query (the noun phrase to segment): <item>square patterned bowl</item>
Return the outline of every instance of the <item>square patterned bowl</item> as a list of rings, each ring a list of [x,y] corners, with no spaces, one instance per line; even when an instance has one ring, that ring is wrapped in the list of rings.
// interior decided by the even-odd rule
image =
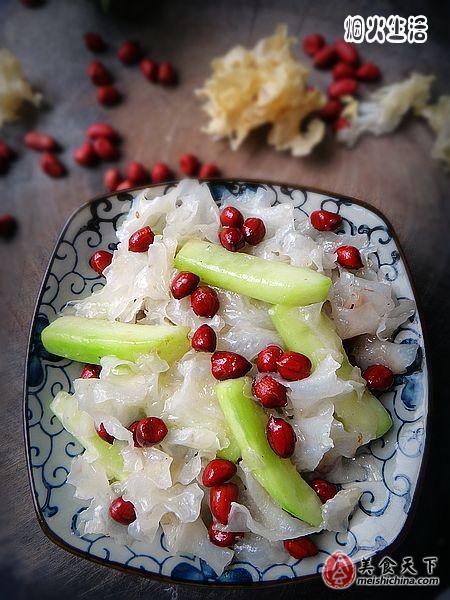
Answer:
[[[382,481],[375,486],[368,482],[345,534],[328,532],[320,534],[318,556],[301,561],[292,559],[282,564],[275,564],[264,570],[247,562],[235,562],[218,578],[206,562],[192,555],[171,555],[166,549],[162,532],[151,546],[137,543],[130,547],[115,543],[105,536],[79,535],[77,529],[77,517],[86,504],[73,497],[74,488],[66,482],[71,459],[83,450],[49,410],[50,401],[60,389],[70,391],[72,380],[80,374],[81,365],[48,354],[41,345],[40,334],[43,328],[55,318],[68,301],[86,296],[103,284],[88,266],[88,259],[97,248],[115,249],[115,232],[137,191],[101,197],[83,206],[72,215],[60,236],[46,272],[35,310],[28,351],[24,405],[24,423],[30,481],[37,515],[44,532],[51,540],[73,553],[109,566],[168,581],[223,585],[267,584],[301,579],[318,573],[328,555],[340,548],[356,562],[383,551],[397,539],[410,513],[424,455],[428,406],[428,376],[422,329],[418,313],[398,330],[395,337],[397,343],[418,343],[421,349],[418,369],[413,373],[396,377],[395,387],[383,396],[383,402],[390,411],[394,425],[387,435],[370,443],[368,450],[382,472]],[[320,207],[341,213],[345,232],[365,234],[377,248],[376,257],[384,278],[393,284],[398,297],[415,298],[405,262],[391,227],[381,215],[358,201],[328,193],[276,184],[235,181],[216,181],[208,184],[216,201],[231,194],[235,197],[255,192],[261,185],[272,194],[273,203],[289,202],[306,215]],[[152,196],[161,195],[169,186],[151,186]]]

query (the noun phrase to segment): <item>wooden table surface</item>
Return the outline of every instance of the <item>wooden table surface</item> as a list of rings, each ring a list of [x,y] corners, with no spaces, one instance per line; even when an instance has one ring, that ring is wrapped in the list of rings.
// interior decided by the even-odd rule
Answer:
[[[267,178],[331,190],[363,199],[384,212],[396,229],[407,256],[423,307],[435,384],[430,456],[413,527],[397,554],[439,555],[443,564],[445,536],[440,505],[449,488],[443,456],[448,455],[449,398],[444,398],[444,357],[448,354],[449,318],[449,230],[450,214],[449,179],[441,165],[429,158],[432,136],[422,121],[406,122],[395,135],[379,138],[367,137],[351,152],[330,141],[312,157],[298,160],[264,145],[264,134],[257,133],[237,152],[233,153],[225,142],[213,142],[199,131],[205,119],[193,92],[209,73],[209,61],[236,43],[250,44],[271,33],[278,22],[288,22],[290,33],[300,37],[317,30],[330,39],[341,37],[346,14],[374,14],[372,2],[236,0],[152,2],[148,14],[134,23],[102,15],[90,1],[48,0],[41,9],[26,9],[16,0],[0,0],[0,45],[10,48],[20,59],[31,81],[42,91],[50,107],[28,122],[6,127],[2,134],[22,155],[9,174],[0,178],[1,212],[11,212],[20,220],[20,232],[12,242],[0,245],[1,318],[1,455],[2,481],[7,483],[1,494],[0,549],[1,598],[138,598],[153,594],[162,599],[194,598],[200,595],[197,589],[162,585],[100,567],[66,553],[47,540],[38,525],[31,502],[23,448],[21,413],[23,368],[29,326],[39,285],[61,226],[76,207],[102,191],[102,169],[87,170],[73,164],[71,150],[82,142],[85,129],[93,121],[110,121],[124,136],[122,165],[134,158],[148,165],[161,160],[176,168],[181,153],[191,152],[216,163],[228,177]],[[180,85],[170,90],[147,83],[136,68],[123,68],[112,50],[101,58],[111,68],[126,99],[118,108],[104,109],[95,103],[95,90],[86,75],[86,66],[92,58],[83,46],[82,35],[87,30],[101,31],[114,49],[126,38],[138,38],[155,60],[171,60],[180,72]],[[403,3],[408,14],[427,14],[430,23],[429,40],[425,45],[367,45],[361,49],[365,57],[380,64],[387,82],[397,81],[413,70],[437,74],[435,89],[441,94],[450,80],[448,9],[430,12],[425,2]],[[22,148],[19,141],[28,126],[54,134],[64,147],[62,157],[70,170],[68,178],[52,180],[39,171],[37,155]],[[275,592],[282,599],[309,591],[319,597],[328,596],[321,583],[281,588]],[[399,13],[398,3],[376,2],[376,14]],[[250,592],[202,591],[202,597],[243,597]],[[325,85],[330,75],[314,73],[312,82]],[[262,599],[273,595],[274,591],[257,593]],[[433,591],[423,591],[422,595],[433,598]]]

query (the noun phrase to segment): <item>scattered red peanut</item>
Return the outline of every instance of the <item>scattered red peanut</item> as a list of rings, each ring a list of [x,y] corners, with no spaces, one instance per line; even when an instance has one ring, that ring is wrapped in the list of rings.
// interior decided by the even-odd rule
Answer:
[[[248,244],[252,245],[256,245],[260,243],[263,239],[266,233],[266,229],[263,221],[260,218],[252,217],[245,220],[242,229],[245,240]]]
[[[357,69],[356,74],[357,79],[364,81],[375,81],[380,79],[381,75],[380,69],[376,64],[368,62],[363,64]]]
[[[348,64],[343,62],[339,62],[333,67],[332,74],[335,81],[342,79],[352,79],[356,78],[356,71],[352,66]]]
[[[237,468],[234,463],[225,459],[217,458],[210,461],[205,468],[202,475],[202,482],[205,487],[212,487],[226,482],[232,478],[237,472]]]
[[[339,214],[335,213],[325,210],[319,210],[311,212],[310,219],[311,223],[314,228],[320,231],[332,231],[336,229],[342,222],[342,218]]]
[[[152,82],[156,82],[158,78],[158,66],[157,62],[145,56],[140,62],[140,69],[142,73],[148,80]]]
[[[200,162],[196,156],[192,154],[184,154],[180,159],[179,163],[181,171],[186,175],[191,177],[196,176],[200,168]]]
[[[111,84],[113,80],[112,76],[110,72],[101,61],[92,61],[88,66],[87,73],[93,84],[97,86],[105,86]]]
[[[211,367],[212,375],[217,379],[221,381],[223,380],[232,379],[244,376],[245,374],[249,372],[252,366],[250,362],[242,356],[234,352],[222,351],[215,351],[211,357]]]
[[[286,551],[294,558],[298,560],[306,558],[317,555],[318,551],[317,547],[313,541],[307,536],[301,537],[283,541],[283,544]]]
[[[371,390],[378,391],[385,391],[392,387],[394,380],[393,372],[387,367],[383,365],[379,364],[375,364],[368,367],[362,374],[363,378],[367,381],[367,385]]]
[[[109,509],[109,513],[112,519],[121,524],[125,525],[129,525],[136,520],[136,515],[134,506],[130,501],[125,501],[122,497],[118,497],[111,502]]]
[[[207,179],[220,177],[221,174],[220,171],[216,165],[212,163],[207,163],[203,165],[202,165],[199,172],[199,178],[202,179]]]
[[[108,139],[112,141],[119,141],[120,137],[117,131],[110,125],[106,123],[94,123],[87,128],[86,134],[88,138],[93,140],[100,137]]]
[[[109,444],[113,444],[115,438],[107,432],[106,428],[104,426],[102,422],[97,429],[97,433],[101,439],[102,439]]]
[[[305,37],[303,41],[303,49],[306,54],[313,57],[317,54],[318,51],[322,49],[325,45],[325,39],[321,34],[315,33],[316,34],[311,34]]]
[[[103,274],[104,269],[110,265],[114,256],[110,252],[102,250],[99,250],[92,255],[89,261],[89,264],[92,269],[100,275],[104,275]]]
[[[306,378],[310,375],[312,366],[310,359],[301,353],[289,351],[290,352],[284,352],[277,362],[277,369],[279,374],[285,379],[289,381],[297,381]]]
[[[31,131],[26,133],[24,137],[24,141],[25,145],[31,149],[38,151],[45,152],[52,152],[58,150],[58,144],[55,139],[51,136],[47,134],[35,131]]]
[[[149,226],[145,226],[132,234],[129,239],[128,248],[129,251],[139,253],[143,252],[147,252],[149,248],[153,243],[155,237],[153,232]]]
[[[107,191],[112,192],[116,191],[119,185],[124,181],[124,177],[120,173],[119,169],[115,168],[111,168],[105,171],[104,178],[104,186]]]
[[[342,97],[343,96],[351,96],[355,95],[357,88],[357,83],[355,79],[345,78],[347,79],[341,79],[330,84],[328,88],[328,96],[333,99]]]
[[[336,132],[342,129],[344,129],[350,126],[350,124],[349,120],[343,117],[338,117],[332,124],[332,128],[334,132]]]
[[[345,245],[340,247],[336,249],[337,258],[337,262],[342,266],[346,268],[354,270],[362,268],[363,264],[359,250],[355,246]]]
[[[14,150],[7,144],[1,140],[0,141],[0,161],[4,161],[8,163],[16,158],[16,154]]]
[[[64,166],[58,158],[52,153],[48,152],[44,152],[41,157],[40,162],[40,166],[43,172],[50,176],[54,178],[60,178],[66,174],[66,170]]]
[[[258,380],[255,379],[252,384],[252,390],[253,394],[265,408],[277,408],[286,406],[287,402],[287,391],[286,387],[269,375],[265,375]]]
[[[127,179],[135,185],[141,185],[147,183],[150,179],[150,175],[147,169],[140,163],[136,161],[131,161],[128,166],[126,173]]]
[[[106,43],[100,34],[93,32],[87,32],[84,36],[84,41],[87,49],[94,53],[100,53],[105,51],[107,47]]]
[[[277,367],[276,363],[281,357],[284,351],[278,346],[274,344],[267,346],[264,350],[260,351],[257,357],[257,367],[259,372],[277,372]]]
[[[209,539],[211,543],[219,547],[228,547],[234,544],[236,540],[237,534],[232,532],[227,532],[221,531],[215,528],[214,523],[211,523],[208,529],[208,533]]]
[[[314,59],[314,66],[319,69],[326,69],[332,66],[336,61],[337,57],[336,50],[331,46],[324,46],[315,54]]]
[[[124,180],[118,185],[115,191],[122,191],[127,190],[133,187],[133,185],[130,181],[126,180]]]
[[[134,437],[137,443],[140,447],[151,446],[159,443],[164,439],[168,432],[167,426],[161,418],[152,416],[140,420],[135,427]]]
[[[336,120],[339,116],[343,108],[342,104],[339,100],[335,99],[330,99],[326,103],[321,109],[318,114],[319,117],[328,122],[332,122]]]
[[[171,293],[175,299],[181,299],[188,296],[195,290],[198,285],[200,281],[199,277],[193,273],[189,272],[179,272],[174,278],[171,283]]]
[[[192,347],[195,351],[206,352],[214,352],[216,349],[217,341],[217,337],[215,332],[208,324],[203,324],[197,329],[193,335],[191,342]]]
[[[220,215],[220,220],[221,224],[225,227],[230,227],[241,228],[244,223],[244,218],[241,212],[237,208],[230,206],[226,206],[228,207],[223,208]]]
[[[163,62],[158,66],[157,77],[158,82],[164,85],[171,85],[175,84],[177,80],[177,76],[175,70],[170,62]]]
[[[245,246],[245,242],[244,235],[241,229],[234,227],[224,227],[219,233],[219,240],[222,246],[226,249],[231,252],[236,252],[241,249]]]
[[[224,484],[213,486],[210,490],[210,507],[213,517],[220,523],[224,525],[228,524],[228,519],[231,508],[231,503],[237,501],[238,497],[238,488],[236,484],[232,483],[222,483]]]
[[[296,440],[296,435],[291,425],[284,419],[271,416],[268,421],[266,427],[266,435],[270,446],[275,453],[282,458],[288,458],[294,453]]]
[[[358,67],[360,61],[356,47],[342,39],[338,39],[332,46],[327,46],[323,37],[319,34],[312,34],[304,39],[303,46],[305,52],[314,58],[314,65],[321,70],[331,67],[334,63],[333,72],[333,81],[328,88],[328,95],[330,99],[317,115],[325,121],[330,123],[334,133],[351,125],[348,120],[340,116],[343,107],[339,100],[342,96],[354,96],[357,91],[357,80],[364,81],[374,81],[380,78],[381,74],[377,65],[369,62]]]
[[[99,378],[101,370],[101,366],[99,365],[89,364],[85,364],[80,375],[80,378],[84,379]]]
[[[338,490],[336,486],[332,483],[326,480],[320,478],[316,478],[311,481],[311,486],[319,497],[322,503],[324,503],[335,496]]]
[[[120,154],[118,147],[108,138],[99,137],[94,139],[92,143],[95,154],[101,159],[105,161],[114,161],[118,159]]]
[[[117,54],[119,59],[123,64],[128,65],[132,65],[137,63],[140,59],[142,55],[142,49],[139,42],[130,40],[123,43],[120,47]]]
[[[86,140],[81,146],[74,150],[73,155],[74,160],[79,164],[87,167],[95,165],[98,161],[98,156],[95,151],[92,143]]]
[[[334,48],[338,56],[341,61],[350,65],[355,66],[359,63],[359,56],[355,46],[348,42],[342,39],[338,39],[334,44]]]
[[[120,93],[115,86],[111,85],[106,85],[97,87],[96,94],[97,101],[101,104],[105,106],[112,106],[116,105],[121,101],[122,97]]]
[[[168,166],[164,163],[158,161],[153,167],[151,171],[151,178],[153,183],[163,183],[169,181],[173,176],[172,172]]]
[[[11,239],[14,235],[17,229],[18,225],[17,221],[12,215],[8,214],[0,215],[0,238],[5,239]]]
[[[195,314],[202,317],[212,318],[216,314],[219,309],[219,300],[217,294],[214,289],[213,289],[208,286],[199,286],[191,293],[191,306]]]

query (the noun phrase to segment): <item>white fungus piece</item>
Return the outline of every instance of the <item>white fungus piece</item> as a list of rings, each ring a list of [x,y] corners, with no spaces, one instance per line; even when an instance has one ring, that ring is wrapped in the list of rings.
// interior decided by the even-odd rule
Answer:
[[[442,161],[450,168],[450,95],[440,96],[436,104],[428,106],[421,110],[420,115],[424,117],[436,135],[435,141],[431,150],[431,157]]]
[[[224,55],[212,61],[212,75],[197,92],[198,96],[206,100],[203,108],[211,120],[203,130],[215,139],[228,138],[232,149],[236,150],[253,130],[267,124],[271,125],[267,142],[280,151],[289,150],[293,156],[306,156],[323,139],[325,132],[325,125],[320,119],[312,119],[307,124],[306,119],[324,105],[324,97],[321,91],[308,85],[307,79],[309,71],[293,54],[292,49],[295,39],[288,37],[286,25],[279,25],[272,36],[262,39],[251,50],[237,45]]]
[[[16,120],[20,117],[20,111],[24,103],[31,103],[37,107],[42,103],[42,95],[34,91],[26,78],[20,63],[13,53],[5,48],[0,48],[0,127],[2,127],[5,123]]]
[[[414,72],[407,80],[385,86],[372,93],[367,101],[360,102],[358,106],[358,114],[352,119],[350,113],[346,111],[346,118],[350,118],[350,126],[340,130],[338,134],[338,140],[345,143],[350,147],[354,145],[364,133],[371,133],[378,136],[390,133],[397,128],[406,114],[411,110],[417,113],[426,105],[429,99],[431,85],[435,76],[426,76]]]

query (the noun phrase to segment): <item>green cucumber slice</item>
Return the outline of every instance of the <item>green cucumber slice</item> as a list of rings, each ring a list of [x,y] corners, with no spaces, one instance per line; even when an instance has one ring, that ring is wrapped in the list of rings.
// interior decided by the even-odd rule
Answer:
[[[234,435],[227,431],[227,436],[229,440],[229,444],[227,447],[223,448],[216,453],[217,458],[222,458],[230,461],[236,464],[240,460],[241,456],[241,452]]]
[[[189,331],[187,327],[168,325],[155,326],[149,325],[132,324],[73,316],[64,316],[55,320],[42,331],[42,343],[48,352],[76,361],[95,364],[100,364],[100,359],[104,356],[112,355],[125,360],[135,361],[139,355],[156,351],[160,357],[170,363],[180,358],[191,348],[187,336]]]
[[[265,429],[267,421],[267,417],[264,411],[248,394],[250,387],[250,380],[246,377],[219,382],[216,386],[216,393],[229,427],[232,431],[240,448],[242,457],[254,476],[270,495],[284,510],[314,526],[318,526],[322,520],[321,502],[315,492],[302,478],[290,460],[281,458],[273,452],[267,440]]]
[[[311,269],[295,267],[285,263],[271,261],[243,253],[232,253],[213,243],[197,240],[189,240],[180,250],[176,256],[174,263],[176,268],[183,271],[189,271],[198,275],[205,283],[273,304],[283,304],[293,306],[306,305],[323,301],[327,296],[331,283],[329,278]]]
[[[315,369],[319,362],[332,351],[343,358],[344,352],[341,340],[335,330],[333,323],[323,312],[312,323],[310,319],[310,309],[294,308],[277,305],[269,308],[270,316],[275,327],[289,350],[299,352],[307,356]]]
[[[384,435],[392,427],[392,420],[388,412],[379,400],[366,389],[360,399],[355,392],[334,399],[335,416],[343,425],[346,431],[357,433],[362,435],[364,439],[375,439]]]
[[[93,451],[98,454],[98,460],[105,469],[107,475],[110,480],[120,480],[124,478],[123,461],[119,448],[115,443],[110,444],[99,437],[95,430],[94,422],[91,416],[84,411],[78,409],[77,403],[73,396],[66,392],[59,392],[50,405],[50,409],[61,422],[64,428],[77,439],[78,442],[86,449]],[[92,435],[79,436],[73,433],[81,429],[87,431],[92,430]]]
[[[352,369],[345,352],[341,340],[335,330],[333,322],[322,311],[318,319],[311,321],[307,310],[278,305],[270,308],[269,312],[275,327],[283,340],[287,349],[304,354],[310,358],[314,368],[327,353],[334,352],[341,356],[341,365],[336,374],[342,379],[350,379]],[[385,434],[392,425],[392,420],[388,412],[377,398],[366,389],[360,400],[356,392],[344,395],[334,400],[335,416],[343,424],[346,431],[358,434],[364,438],[375,439]]]

